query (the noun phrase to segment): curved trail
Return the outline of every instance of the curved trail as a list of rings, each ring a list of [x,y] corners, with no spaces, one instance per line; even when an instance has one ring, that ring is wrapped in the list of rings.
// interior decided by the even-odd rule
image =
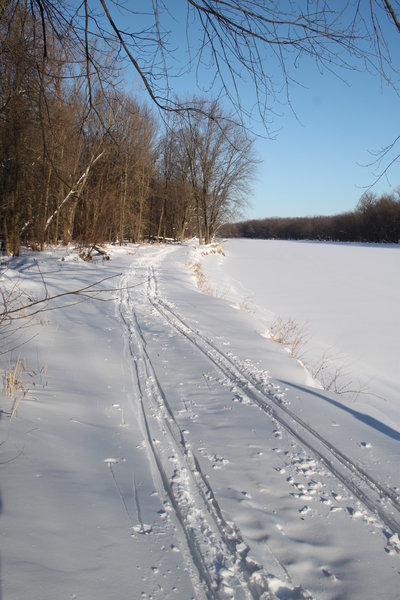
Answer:
[[[385,527],[393,533],[400,533],[400,503],[398,494],[372,477],[330,442],[322,437],[318,432],[282,403],[282,398],[259,383],[249,371],[217,347],[213,342],[191,327],[174,309],[169,303],[159,296],[157,288],[157,280],[153,267],[149,267],[147,294],[149,301],[167,323],[182,335],[210,360],[221,373],[241,389],[248,399],[277,422],[303,446],[307,447],[326,468],[368,509],[380,518]]]

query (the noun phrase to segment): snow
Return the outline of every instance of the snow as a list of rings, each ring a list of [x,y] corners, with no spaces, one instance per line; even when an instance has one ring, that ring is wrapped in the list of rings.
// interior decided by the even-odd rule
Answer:
[[[276,317],[285,321],[291,317],[304,330],[307,338],[301,352],[302,358],[315,368],[325,356],[332,367],[340,368],[342,385],[352,390],[346,397],[356,399],[356,406],[390,425],[399,424],[400,416],[399,381],[400,289],[399,281],[400,265],[400,246],[391,245],[239,240],[231,240],[224,245],[225,255],[224,260],[202,260],[209,287],[213,285],[219,295],[223,294],[238,305],[247,303],[248,309],[256,316],[259,329],[268,331]]]
[[[246,598],[397,599],[400,573],[399,386],[395,365],[399,328],[398,248],[324,244],[232,240],[219,247],[199,248],[195,242],[186,245],[109,247],[110,261],[83,262],[72,248],[51,250],[9,261],[2,283],[23,288],[31,297],[44,295],[43,278],[51,295],[92,285],[105,290],[92,299],[64,295],[50,306],[74,304],[37,315],[35,323],[17,335],[27,342],[12,353],[12,363],[24,359],[23,386],[18,399],[2,396],[0,429],[2,594],[7,600],[68,598],[239,599]],[[344,395],[325,390],[303,365],[331,346],[344,359],[353,381],[369,376],[368,391]],[[277,316],[307,323],[309,338],[301,363],[266,335]],[[2,367],[6,370],[9,358],[2,354]]]

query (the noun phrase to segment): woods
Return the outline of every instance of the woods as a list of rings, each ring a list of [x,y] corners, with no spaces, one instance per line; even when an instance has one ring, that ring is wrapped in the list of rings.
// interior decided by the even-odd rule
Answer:
[[[0,148],[0,213],[1,217],[0,236],[8,254],[18,255],[20,244],[27,244],[36,250],[48,243],[75,241],[85,246],[103,242],[140,241],[144,239],[183,239],[185,235],[196,235],[208,242],[223,222],[229,219],[243,199],[255,164],[251,142],[230,115],[223,111],[219,102],[193,97],[192,104],[197,110],[189,115],[176,111],[164,122],[148,107],[116,84],[114,49],[97,48],[95,39],[83,49],[74,45],[69,30],[64,31],[61,41],[50,28],[47,32],[30,11],[30,2],[8,2],[1,17]],[[99,76],[97,57],[102,55],[104,71]]]
[[[264,239],[320,240],[350,242],[399,243],[400,239],[400,190],[393,194],[385,194],[379,197],[370,192],[363,194],[355,210],[350,212],[329,216],[320,216],[289,218],[271,218],[228,224],[222,228],[222,234],[229,237],[238,237]]]
[[[18,254],[21,243],[38,249],[50,242],[94,244],[104,241],[179,239],[194,235],[207,243],[245,201],[250,189],[256,163],[249,128],[255,116],[269,134],[273,103],[282,101],[282,93],[290,106],[290,89],[301,58],[314,60],[320,70],[346,71],[368,69],[396,87],[397,77],[392,44],[392,32],[399,34],[398,3],[376,0],[367,8],[356,2],[332,7],[328,1],[303,7],[301,3],[288,6],[254,0],[231,2],[181,0],[175,17],[164,2],[156,1],[143,4],[85,0],[77,6],[68,0],[2,0],[0,10],[0,237],[7,254]],[[185,73],[192,73],[202,94],[179,97],[174,86]],[[381,176],[398,158],[396,138],[383,150]],[[252,108],[245,104],[247,87],[253,90]],[[182,52],[172,39],[187,39]],[[134,92],[128,91],[127,68]]]

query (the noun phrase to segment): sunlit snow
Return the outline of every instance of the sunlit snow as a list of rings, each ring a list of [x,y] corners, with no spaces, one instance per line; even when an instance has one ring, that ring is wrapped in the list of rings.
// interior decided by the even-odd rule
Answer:
[[[2,398],[0,430],[2,598],[11,599],[53,600],[57,598],[136,599],[244,598],[397,599],[400,581],[400,487],[398,463],[400,436],[398,357],[400,248],[233,240],[204,249],[193,242],[184,245],[109,247],[110,261],[83,262],[72,248],[57,249],[34,255],[28,252],[3,264],[2,284],[20,289],[33,299],[49,295],[75,290],[113,276],[100,284],[95,299],[66,296],[56,302],[73,305],[39,314],[28,329],[18,331],[18,349],[1,356],[3,372],[20,360],[23,364],[20,387]],[[304,325],[307,339],[299,355],[271,338],[271,326],[278,318]],[[329,369],[334,357],[348,388],[327,391],[311,365],[329,355]]]

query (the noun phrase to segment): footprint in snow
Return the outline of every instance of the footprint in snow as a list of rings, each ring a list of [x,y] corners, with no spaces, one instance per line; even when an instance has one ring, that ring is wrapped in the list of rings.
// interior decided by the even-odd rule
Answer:
[[[347,511],[351,517],[355,518],[359,518],[363,516],[363,513],[359,510],[352,507],[347,507]]]
[[[331,571],[328,567],[322,567],[321,570],[322,574],[333,581],[338,581],[336,576]]]
[[[339,501],[343,499],[342,495],[340,493],[332,492],[332,497],[337,501]]]
[[[303,515],[307,514],[311,512],[311,510],[309,506],[306,505],[299,509],[299,512],[302,516]]]
[[[372,444],[369,442],[362,441],[360,445],[362,446],[360,447],[367,448],[372,448]]]
[[[215,455],[210,458],[210,459],[212,462],[212,467],[215,469],[219,469],[223,467],[224,465],[229,464],[229,460],[223,457],[220,457],[216,455]]]
[[[320,502],[328,506],[330,506],[332,503],[331,499],[325,496],[321,496],[320,498]]]
[[[238,403],[242,403],[246,404],[246,401],[243,395],[236,393],[232,399],[233,402]]]
[[[400,554],[400,540],[399,535],[396,533],[388,537],[387,546],[385,550],[389,555]]]
[[[135,534],[148,535],[153,531],[151,525],[143,523],[144,524],[139,524],[132,527],[131,528],[131,536],[135,538]]]

